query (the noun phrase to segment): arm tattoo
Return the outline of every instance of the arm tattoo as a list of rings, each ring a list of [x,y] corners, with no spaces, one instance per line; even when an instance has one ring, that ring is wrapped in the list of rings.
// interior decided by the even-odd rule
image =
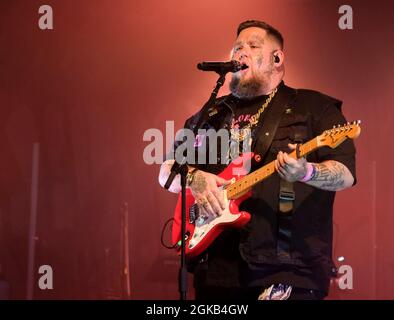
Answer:
[[[193,190],[200,193],[204,191],[206,189],[207,185],[204,175],[203,176],[200,172],[196,172],[196,173],[193,180],[191,184],[192,187],[193,185]]]
[[[313,164],[316,169],[313,176],[311,178],[312,181],[321,181],[322,183],[320,187],[330,190],[335,191],[335,190],[344,186],[345,182],[344,180],[345,170],[343,165],[335,161],[333,161],[328,165],[324,163],[317,164]]]

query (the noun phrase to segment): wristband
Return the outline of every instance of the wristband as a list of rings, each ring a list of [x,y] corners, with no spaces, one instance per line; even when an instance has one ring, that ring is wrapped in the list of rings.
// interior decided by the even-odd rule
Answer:
[[[312,164],[308,162],[307,165],[307,171],[305,175],[302,179],[298,180],[301,182],[306,182],[310,181],[315,172],[315,168]]]

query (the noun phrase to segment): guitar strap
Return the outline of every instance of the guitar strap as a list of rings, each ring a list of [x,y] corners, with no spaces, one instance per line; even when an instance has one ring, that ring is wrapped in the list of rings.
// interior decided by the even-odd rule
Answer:
[[[257,138],[253,143],[252,148],[253,152],[263,160],[269,149],[277,130],[280,121],[285,110],[295,101],[297,94],[297,90],[284,85],[282,81],[275,97],[272,101],[262,125],[257,128],[256,136]],[[280,179],[279,204],[279,211],[277,217],[278,232],[277,247],[277,252],[279,256],[290,260],[290,253],[292,213],[295,196],[293,184],[282,179]]]

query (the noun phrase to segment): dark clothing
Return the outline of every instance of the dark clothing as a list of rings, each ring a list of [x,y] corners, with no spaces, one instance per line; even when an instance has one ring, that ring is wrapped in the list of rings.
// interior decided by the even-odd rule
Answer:
[[[332,220],[335,192],[321,190],[300,182],[294,182],[295,199],[292,212],[287,224],[291,230],[291,236],[288,240],[289,250],[285,255],[278,251],[278,231],[281,227],[279,208],[279,198],[280,176],[274,174],[253,188],[253,196],[242,203],[241,209],[251,213],[251,221],[241,230],[225,230],[198,260],[199,264],[192,262],[195,276],[194,283],[196,288],[208,286],[217,287],[266,287],[276,283],[284,283],[295,287],[316,290],[320,292],[328,292],[329,282],[336,268],[332,260]],[[294,97],[287,105],[271,145],[261,162],[252,166],[252,170],[275,159],[279,151],[289,152],[288,143],[301,140],[305,142],[319,135],[325,130],[347,122],[341,112],[341,102],[318,92],[310,90],[298,89]],[[257,97],[250,101],[242,101],[230,95],[218,99],[216,106],[217,113],[211,116],[203,128],[224,129],[229,130],[240,115],[254,113],[268,96]],[[355,168],[355,150],[353,141],[348,139],[335,149],[324,147],[306,156],[308,161],[318,163],[327,160],[334,160],[342,163],[349,169],[356,181]],[[225,168],[227,164],[195,164],[199,169],[217,174]],[[273,100],[260,117],[259,123],[263,123],[276,99],[281,95],[285,87],[282,81]],[[185,127],[192,129],[201,114],[198,113],[186,121]],[[262,138],[263,132],[254,130],[251,137],[255,140]],[[219,146],[216,155],[218,161],[222,156]],[[251,150],[260,154],[264,154],[264,150]],[[258,132],[258,137],[253,135]]]

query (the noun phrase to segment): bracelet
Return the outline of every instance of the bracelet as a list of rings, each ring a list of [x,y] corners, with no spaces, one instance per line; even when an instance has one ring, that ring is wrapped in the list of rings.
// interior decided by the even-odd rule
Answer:
[[[190,186],[194,179],[195,174],[198,170],[197,168],[193,168],[190,172],[187,173],[186,180],[186,185],[189,186]]]
[[[311,180],[311,179],[314,175],[316,170],[314,165],[308,162],[307,165],[307,171],[305,175],[302,179],[299,179],[300,182],[307,182]]]

